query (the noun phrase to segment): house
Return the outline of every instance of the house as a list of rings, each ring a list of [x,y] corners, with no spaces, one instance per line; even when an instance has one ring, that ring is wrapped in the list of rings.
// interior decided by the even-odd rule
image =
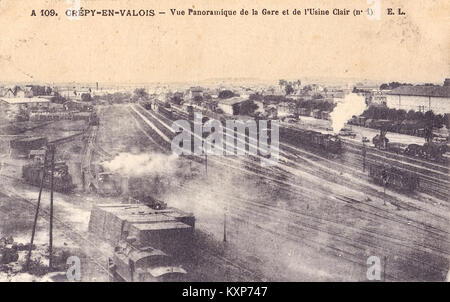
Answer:
[[[389,108],[402,109],[406,111],[411,110],[425,112],[430,110],[437,114],[441,114],[450,113],[450,86],[400,86],[386,93],[386,104]]]
[[[7,98],[15,98],[13,97],[22,98],[29,98],[34,96],[32,89],[28,86],[23,87],[19,86],[15,86],[11,88],[5,88],[0,91],[0,96]]]
[[[192,100],[196,98],[197,97],[203,97],[203,88],[199,87],[191,87],[187,92],[187,98]]]
[[[246,101],[244,98],[238,97],[231,97],[233,98],[223,99],[218,99],[217,107],[221,109],[225,114],[232,115],[239,115],[239,108],[240,104]]]
[[[57,90],[57,91],[60,95],[68,100],[85,101],[90,101],[92,98],[92,91],[90,88],[84,89],[86,88],[78,88],[75,87],[71,88],[62,88]]]
[[[2,88],[0,92],[0,97],[10,98],[14,98],[15,97],[14,92],[12,88]]]
[[[383,92],[379,91],[374,91],[370,93],[365,95],[366,103],[366,104],[370,105],[381,106],[386,106],[387,104],[387,98],[385,94]]]
[[[15,97],[17,98],[0,98],[0,108],[2,108],[8,110],[27,110],[48,109],[49,107],[49,103],[50,103],[48,99],[40,98],[19,98]]]

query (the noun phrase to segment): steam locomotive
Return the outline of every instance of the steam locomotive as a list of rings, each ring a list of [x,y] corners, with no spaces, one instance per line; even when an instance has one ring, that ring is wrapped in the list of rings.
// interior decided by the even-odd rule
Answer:
[[[136,246],[131,242],[125,241],[115,248],[113,258],[108,258],[108,267],[111,277],[110,281],[143,282],[166,282],[170,281],[175,282],[185,281],[187,273],[183,267],[174,263],[173,258],[164,252],[149,246],[142,247]]]
[[[307,147],[309,146],[318,149],[327,153],[337,154],[341,153],[342,149],[342,144],[340,138],[336,135],[329,134],[325,134],[318,132],[310,130],[306,130],[297,128],[285,127],[280,127],[280,139],[288,143],[300,146]]]

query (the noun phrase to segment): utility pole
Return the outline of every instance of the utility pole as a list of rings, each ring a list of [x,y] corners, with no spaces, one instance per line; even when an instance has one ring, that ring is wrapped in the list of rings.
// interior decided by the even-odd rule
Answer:
[[[363,159],[363,172],[365,172],[366,160],[366,145],[364,139],[363,140],[363,147],[362,151]]]
[[[386,187],[389,181],[389,177],[386,170],[383,170],[382,173],[383,188],[384,188],[383,198],[384,206],[386,206]]]
[[[205,166],[206,176],[208,173],[208,163],[207,158],[207,154],[205,151]]]
[[[26,265],[26,269],[28,272],[29,268],[29,265],[31,257],[35,234],[37,223],[38,216],[39,214],[40,204],[43,186],[46,173],[47,157],[47,153],[45,153],[41,179],[40,183],[40,187],[39,191],[37,204],[36,209],[33,226],[31,238],[28,253]]]
[[[224,208],[224,230],[223,230],[224,232],[223,237],[223,241],[225,242],[227,241],[226,236],[226,208]]]
[[[54,145],[50,145],[51,155],[51,170],[50,191],[50,220],[49,241],[49,268],[52,269],[52,258],[53,238],[53,195],[54,187],[53,189],[54,181],[54,165],[55,147]]]
[[[386,282],[386,268],[387,260],[387,256],[384,256],[383,263],[383,281]]]

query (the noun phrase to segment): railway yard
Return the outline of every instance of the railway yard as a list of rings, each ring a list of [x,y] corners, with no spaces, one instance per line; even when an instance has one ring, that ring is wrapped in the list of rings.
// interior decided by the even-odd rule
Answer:
[[[168,112],[161,102],[147,108],[143,102],[125,102],[120,104],[98,104],[79,120],[71,119],[25,122],[16,130],[1,124],[0,209],[0,238],[13,237],[15,244],[26,245],[30,241],[40,184],[43,190],[32,258],[36,268],[48,265],[48,231],[51,216],[53,221],[53,250],[55,271],[64,272],[67,268],[64,257],[77,256],[81,260],[81,281],[114,281],[121,270],[116,245],[140,242],[142,250],[148,235],[151,245],[170,260],[164,267],[177,268],[185,281],[367,281],[368,259],[372,256],[379,257],[382,267],[381,279],[385,281],[444,281],[448,276],[450,261],[450,240],[449,167],[447,163],[377,148],[371,141],[362,143],[362,138],[375,136],[379,132],[353,124],[354,137],[338,136],[329,133],[330,121],[301,116],[297,123],[280,123],[279,159],[276,165],[261,165],[262,156],[173,155],[170,144],[177,134],[171,126],[175,120],[192,121],[192,111],[173,103]],[[56,147],[55,161],[54,210],[50,206],[50,167],[41,181],[47,157],[45,153],[38,164],[30,155],[16,157],[10,147],[12,138],[17,140],[14,144],[38,144],[31,149],[38,149],[48,143]],[[39,280],[49,276],[48,271],[37,274],[23,271],[28,249],[18,251],[18,260],[0,265],[0,281]],[[122,204],[128,212],[117,210],[117,214],[103,214],[98,233],[92,232],[90,225],[96,223],[93,208]],[[169,234],[189,234],[189,248],[176,247],[170,253],[164,248],[166,242],[179,238]],[[424,139],[398,133],[387,133],[392,143],[422,144]],[[103,235],[118,226],[118,241],[114,243]],[[133,210],[136,204],[147,204],[149,210]],[[380,165],[389,166],[391,170],[376,171]],[[38,137],[46,138],[46,143],[32,139]],[[170,257],[181,250],[182,257]],[[186,217],[196,222],[185,222]]]

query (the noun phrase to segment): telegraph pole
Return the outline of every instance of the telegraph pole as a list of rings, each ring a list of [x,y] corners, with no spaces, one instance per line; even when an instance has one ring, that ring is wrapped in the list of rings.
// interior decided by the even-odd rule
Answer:
[[[29,268],[29,265],[31,257],[33,244],[34,240],[37,223],[38,216],[40,207],[40,204],[44,180],[46,174],[47,156],[47,151],[44,156],[44,160],[41,179],[40,183],[40,187],[39,191],[37,204],[36,209],[33,226],[31,238],[28,253],[26,265],[26,269],[28,272]]]
[[[364,139],[363,140],[363,147],[362,151],[363,159],[363,172],[365,172],[366,160],[366,145]]]
[[[383,196],[384,206],[386,206],[386,187],[388,183],[389,179],[389,177],[386,170],[383,170],[382,173],[382,178],[384,191]]]
[[[223,230],[224,232],[223,237],[223,241],[225,242],[227,241],[226,236],[226,208],[224,208],[224,230]]]
[[[51,170],[50,191],[50,220],[49,241],[49,268],[52,269],[52,258],[53,238],[53,195],[54,187],[53,189],[54,183],[54,165],[55,147],[54,145],[50,145],[51,155]]]

